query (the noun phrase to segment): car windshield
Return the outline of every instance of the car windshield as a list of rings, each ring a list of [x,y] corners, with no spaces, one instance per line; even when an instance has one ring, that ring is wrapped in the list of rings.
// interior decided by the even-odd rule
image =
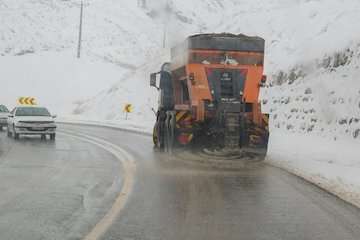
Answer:
[[[21,107],[16,110],[16,116],[50,116],[50,115],[49,111],[45,108],[39,108],[25,107]]]
[[[4,113],[8,113],[9,112],[7,108],[3,105],[0,105],[0,112]]]

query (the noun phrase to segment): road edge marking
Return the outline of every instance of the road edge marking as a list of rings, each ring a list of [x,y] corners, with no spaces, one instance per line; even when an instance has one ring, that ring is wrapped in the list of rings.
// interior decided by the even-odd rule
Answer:
[[[90,143],[99,147],[109,152],[117,158],[121,163],[123,167],[123,171],[124,175],[123,180],[123,184],[120,192],[116,198],[111,208],[102,218],[90,231],[82,240],[97,240],[108,230],[115,220],[120,214],[126,203],[132,190],[134,183],[134,179],[136,168],[134,157],[125,150],[118,146],[105,140],[95,137],[83,134],[74,134],[70,132],[64,131],[57,131],[62,135],[68,136],[74,138]]]

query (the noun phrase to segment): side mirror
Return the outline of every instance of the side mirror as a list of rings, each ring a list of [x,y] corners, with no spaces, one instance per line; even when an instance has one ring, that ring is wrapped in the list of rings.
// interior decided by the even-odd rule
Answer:
[[[154,87],[159,90],[159,88],[156,83],[157,81],[157,73],[152,73],[150,76],[150,86],[153,87]]]

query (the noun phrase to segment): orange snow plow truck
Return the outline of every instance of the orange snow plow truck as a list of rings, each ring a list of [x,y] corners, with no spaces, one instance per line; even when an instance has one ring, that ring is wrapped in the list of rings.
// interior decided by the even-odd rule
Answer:
[[[158,89],[160,93],[159,107],[153,133],[153,139],[155,146],[161,149],[171,151],[174,146],[201,146],[216,149],[247,149],[264,151],[267,147],[268,139],[268,115],[261,112],[261,105],[259,99],[259,92],[267,77],[263,75],[264,49],[265,42],[262,38],[243,35],[223,34],[201,34],[188,37],[184,43],[171,49],[171,62],[163,64],[160,72],[152,73],[150,77],[150,85]]]

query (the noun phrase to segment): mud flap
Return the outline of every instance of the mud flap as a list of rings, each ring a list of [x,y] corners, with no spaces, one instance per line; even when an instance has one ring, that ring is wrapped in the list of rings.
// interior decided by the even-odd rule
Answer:
[[[224,142],[225,148],[238,148],[239,146],[241,130],[240,123],[240,114],[238,113],[226,113],[225,116],[225,133]]]

